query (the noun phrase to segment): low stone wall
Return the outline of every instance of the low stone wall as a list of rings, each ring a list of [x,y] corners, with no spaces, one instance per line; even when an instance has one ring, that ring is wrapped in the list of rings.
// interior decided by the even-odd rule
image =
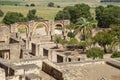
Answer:
[[[92,61],[88,61],[76,62],[70,62],[60,63],[56,63],[56,65],[61,66],[72,66],[70,67],[77,66],[84,66],[92,64],[105,64],[105,61],[103,60],[93,60],[95,61],[90,60]]]
[[[42,66],[42,70],[53,77],[58,80],[64,80],[62,76],[64,76],[61,74],[63,73],[59,71],[53,67],[44,62],[43,62]]]
[[[25,77],[24,76],[14,75],[16,76],[11,76],[7,77],[7,79],[5,80],[25,80]]]
[[[110,60],[106,62],[108,64],[119,69],[120,69],[120,61],[114,60]]]

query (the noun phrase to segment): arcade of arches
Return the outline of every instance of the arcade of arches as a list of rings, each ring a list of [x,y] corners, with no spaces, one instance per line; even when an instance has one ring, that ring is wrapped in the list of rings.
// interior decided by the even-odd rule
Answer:
[[[13,32],[17,32],[16,33],[20,31],[21,32],[26,32],[24,33],[26,37],[28,37],[32,36],[36,34],[45,35],[52,35],[57,34],[61,34],[64,32],[61,30],[65,25],[69,25],[70,23],[70,21],[68,20],[54,21],[42,20],[44,21],[36,21],[22,22],[13,24],[9,27],[12,27],[10,28],[11,30],[9,31]]]

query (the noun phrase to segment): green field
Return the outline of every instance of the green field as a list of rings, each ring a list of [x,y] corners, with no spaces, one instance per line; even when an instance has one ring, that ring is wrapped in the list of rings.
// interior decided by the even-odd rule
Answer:
[[[30,9],[35,9],[37,10],[37,14],[36,15],[45,19],[49,20],[53,20],[56,14],[59,10],[61,10],[66,6],[73,6],[75,4],[81,3],[85,3],[89,5],[91,8],[91,12],[93,16],[95,15],[94,8],[97,6],[101,5],[105,6],[109,4],[116,5],[120,6],[120,3],[112,3],[114,2],[110,3],[100,3],[99,0],[1,0],[0,3],[0,8],[5,14],[9,11],[15,12],[19,12],[23,14],[25,17]],[[54,8],[51,8],[47,7],[47,4],[50,2],[54,2],[55,6]],[[33,7],[27,7],[25,6],[26,4],[31,5],[29,4],[33,3],[37,6]],[[56,7],[58,4],[61,8],[56,8]],[[2,19],[3,18],[0,18],[0,23]]]
[[[61,8],[53,8],[43,7],[35,6],[37,7],[32,7],[18,6],[9,6],[5,5],[3,6],[4,5],[0,6],[0,8],[5,14],[9,11],[14,12],[19,12],[23,14],[25,17],[27,15],[28,11],[32,9],[36,9],[37,10],[37,14],[36,15],[45,19],[49,20],[53,20],[56,14],[60,9],[61,11]],[[3,19],[1,18],[0,18],[1,21]]]

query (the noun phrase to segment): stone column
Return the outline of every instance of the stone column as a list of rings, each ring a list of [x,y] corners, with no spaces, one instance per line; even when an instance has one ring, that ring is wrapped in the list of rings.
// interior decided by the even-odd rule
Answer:
[[[0,68],[0,80],[6,80],[5,77],[5,73],[4,69]]]

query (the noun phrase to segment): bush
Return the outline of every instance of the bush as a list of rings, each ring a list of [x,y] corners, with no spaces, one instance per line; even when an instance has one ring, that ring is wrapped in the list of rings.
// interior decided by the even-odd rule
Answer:
[[[67,36],[71,38],[74,38],[75,36],[76,35],[72,32],[68,32]]]
[[[102,59],[103,57],[104,51],[98,48],[93,48],[89,49],[86,53],[87,53],[87,57],[90,58],[94,59],[93,60],[98,57],[98,58]]]
[[[13,4],[16,6],[18,6],[18,4]]]
[[[60,5],[57,5],[57,8],[60,8]]]
[[[55,20],[58,20],[60,17],[63,17],[63,18],[60,19],[65,19],[67,15],[67,19],[69,19],[72,23],[76,23],[79,18],[83,17],[83,18],[86,18],[86,19],[91,20],[92,18],[91,19],[90,6],[86,5],[86,4],[77,4],[73,6],[67,6],[62,11],[60,11],[56,14],[56,16],[55,16]],[[69,17],[68,17],[69,16]],[[65,17],[65,18],[64,17]]]
[[[68,19],[69,20],[70,19],[70,15],[68,11],[64,10],[66,11],[60,11],[56,14],[55,19],[56,20],[67,20]]]
[[[35,4],[33,3],[29,6],[33,6],[34,8]]]
[[[4,18],[3,19],[3,23],[10,25],[11,24],[18,22],[23,22],[21,21],[25,19],[24,18],[23,14],[16,12],[7,12]]]
[[[32,20],[37,20],[38,18],[38,16],[36,16],[36,9],[32,9],[31,11],[30,9],[27,15],[27,17],[29,21]]]
[[[53,2],[49,2],[48,5],[48,7],[54,7],[54,3]]]
[[[0,17],[3,17],[4,14],[2,10],[0,10]]]
[[[114,52],[111,56],[111,58],[120,58],[120,52]]]
[[[29,7],[29,5],[27,4],[24,6]]]

